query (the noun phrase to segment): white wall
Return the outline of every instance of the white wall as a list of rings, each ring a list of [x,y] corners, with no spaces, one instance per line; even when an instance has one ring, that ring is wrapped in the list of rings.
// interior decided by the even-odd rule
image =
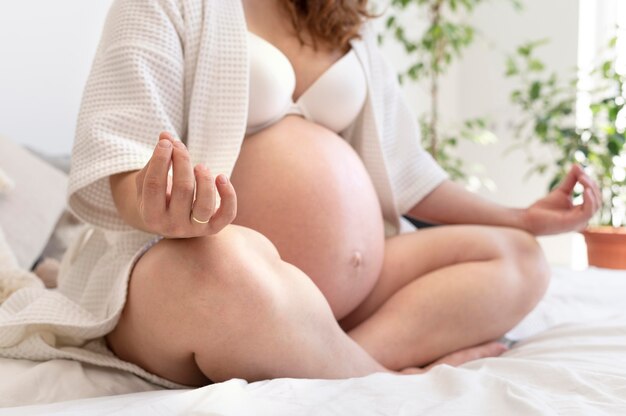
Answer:
[[[77,114],[83,89],[108,8],[113,0],[18,0],[0,2],[0,134],[49,154],[69,153],[72,145]]]

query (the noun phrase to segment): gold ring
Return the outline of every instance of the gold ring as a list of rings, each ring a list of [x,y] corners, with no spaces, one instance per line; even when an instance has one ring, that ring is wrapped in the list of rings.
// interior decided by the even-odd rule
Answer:
[[[202,224],[206,224],[211,220],[209,219],[205,221],[198,220],[195,216],[192,215],[192,219],[197,223]]]

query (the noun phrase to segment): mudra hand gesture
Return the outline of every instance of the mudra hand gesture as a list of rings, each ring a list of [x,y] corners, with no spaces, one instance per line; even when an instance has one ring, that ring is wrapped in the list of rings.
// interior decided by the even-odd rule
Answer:
[[[235,190],[226,176],[221,173],[215,180],[207,167],[202,164],[192,167],[190,156],[186,146],[180,141],[173,138],[170,134],[164,132],[159,135],[159,141],[149,162],[135,177],[137,192],[137,209],[146,229],[156,234],[171,238],[188,238],[214,234],[232,222],[236,215],[237,205]],[[221,199],[221,204],[216,211],[216,187]],[[168,175],[170,164],[172,165],[173,176]]]
[[[592,216],[601,207],[601,193],[598,186],[583,170],[579,165],[574,165],[570,170],[564,180],[552,191],[546,196],[533,204],[525,210],[524,215],[525,228],[530,232],[536,235],[542,235],[555,234],[568,231],[578,231],[584,229]],[[579,182],[583,187],[583,203],[579,205],[573,205],[572,198],[574,187]]]

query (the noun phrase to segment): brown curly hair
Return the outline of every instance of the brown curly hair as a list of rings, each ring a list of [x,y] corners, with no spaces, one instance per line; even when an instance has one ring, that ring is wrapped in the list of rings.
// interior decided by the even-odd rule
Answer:
[[[350,40],[359,37],[359,31],[363,22],[369,18],[374,17],[367,9],[368,0],[280,0],[290,17],[292,24],[301,43],[305,44],[308,40],[316,50],[320,45],[334,49],[348,49]],[[310,39],[305,39],[303,33],[306,33]]]

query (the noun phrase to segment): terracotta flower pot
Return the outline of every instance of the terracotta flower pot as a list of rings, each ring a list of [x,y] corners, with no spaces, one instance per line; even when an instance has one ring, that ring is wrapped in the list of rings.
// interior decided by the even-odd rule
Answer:
[[[590,227],[582,232],[587,246],[588,260],[589,265],[599,267],[614,269],[626,269],[626,227],[619,227],[617,228],[605,226],[607,227]]]

